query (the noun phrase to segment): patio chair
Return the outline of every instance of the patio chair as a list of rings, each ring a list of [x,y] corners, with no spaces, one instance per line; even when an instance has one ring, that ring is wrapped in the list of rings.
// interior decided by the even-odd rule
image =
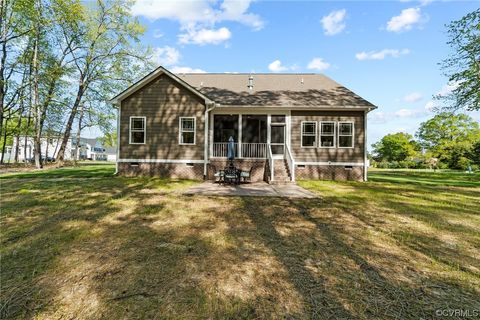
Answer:
[[[239,180],[238,173],[237,175],[237,170],[234,168],[226,168],[224,171],[224,182],[227,183],[237,184]]]
[[[214,173],[215,171],[214,176],[215,182],[219,182],[219,183],[223,182],[224,178],[224,170],[219,170],[218,172],[214,166],[213,169]]]
[[[251,177],[253,168],[249,168],[251,169],[248,171],[241,171],[240,176],[241,179],[243,179],[243,182],[251,182]]]

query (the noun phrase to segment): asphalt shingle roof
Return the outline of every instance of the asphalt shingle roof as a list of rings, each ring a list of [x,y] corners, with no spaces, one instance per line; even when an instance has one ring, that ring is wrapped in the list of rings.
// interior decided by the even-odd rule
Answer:
[[[355,93],[322,74],[246,74],[210,73],[177,74],[178,77],[212,100],[223,105],[250,106],[299,106],[332,107],[350,107],[375,108],[375,106]],[[253,76],[253,89],[249,88],[249,76]]]

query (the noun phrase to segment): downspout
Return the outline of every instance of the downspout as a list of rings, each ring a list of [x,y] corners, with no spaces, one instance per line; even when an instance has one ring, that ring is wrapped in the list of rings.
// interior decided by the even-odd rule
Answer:
[[[208,179],[207,178],[207,171],[208,159],[208,155],[209,143],[208,145],[209,139],[209,112],[213,110],[215,107],[215,103],[212,101],[207,100],[205,101],[206,107],[205,113],[204,130],[204,180]]]
[[[117,108],[117,129],[116,127],[117,135],[116,156],[116,167],[114,175],[118,175],[119,152],[120,144],[120,111],[121,113],[120,108],[121,104],[117,104],[113,106],[116,106]]]
[[[364,113],[364,179],[365,183],[368,179],[368,177],[367,170],[368,172],[367,159],[367,118],[367,110],[365,110]]]

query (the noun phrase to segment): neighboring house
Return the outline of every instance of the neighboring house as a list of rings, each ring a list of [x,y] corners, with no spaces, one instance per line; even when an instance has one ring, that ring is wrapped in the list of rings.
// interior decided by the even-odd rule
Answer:
[[[100,139],[94,138],[80,138],[79,151],[79,159],[82,160],[108,161],[115,161],[116,157],[111,156],[116,154],[115,147],[111,148],[108,148],[108,153],[106,147],[104,147]],[[75,151],[76,142],[76,138],[74,138],[72,144],[73,147],[71,151],[72,157],[74,157]]]
[[[79,153],[79,160],[85,160],[110,161],[115,161],[116,155],[115,147],[111,148],[105,148],[102,144],[100,139],[92,138],[80,138]],[[41,138],[41,150],[42,158],[55,159],[57,158],[62,138],[55,137],[57,138]],[[20,136],[18,140],[19,146],[18,161],[33,160],[34,154],[34,141],[33,137],[28,137]],[[72,160],[75,158],[76,138],[68,139],[65,152],[65,160]],[[17,142],[15,138],[11,149],[10,162],[14,162],[14,154]]]
[[[227,145],[229,137],[234,137],[236,152],[235,165],[243,170],[252,170],[253,180],[265,180],[270,181],[304,179],[334,179],[367,180],[366,145],[367,113],[377,107],[322,74],[173,74],[164,68],[160,67],[112,99],[112,103],[118,108],[118,138],[117,173],[127,175],[149,174],[178,178],[211,179],[216,171],[226,166]]]
[[[115,162],[116,160],[116,154],[117,152],[116,147],[105,147],[106,160],[110,162]]]
[[[20,136],[18,140],[13,138],[12,152],[11,157],[11,162],[14,161],[14,154],[18,144],[18,161],[22,163],[26,159],[29,161],[33,160],[34,156],[34,138],[30,137]],[[61,137],[54,137],[52,138],[41,138],[41,154],[42,158],[52,159],[57,157],[61,142],[63,138]],[[66,144],[65,160],[70,160],[72,159],[70,151],[72,147],[72,143],[70,138]]]

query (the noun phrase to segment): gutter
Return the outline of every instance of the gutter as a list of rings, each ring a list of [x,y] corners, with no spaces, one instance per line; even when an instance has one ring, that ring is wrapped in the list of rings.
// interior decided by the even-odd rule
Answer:
[[[215,102],[209,100],[205,100],[206,108],[205,112],[204,129],[204,180],[208,179],[207,178],[207,166],[209,161],[208,157],[209,141],[209,112],[213,110],[216,106]]]

